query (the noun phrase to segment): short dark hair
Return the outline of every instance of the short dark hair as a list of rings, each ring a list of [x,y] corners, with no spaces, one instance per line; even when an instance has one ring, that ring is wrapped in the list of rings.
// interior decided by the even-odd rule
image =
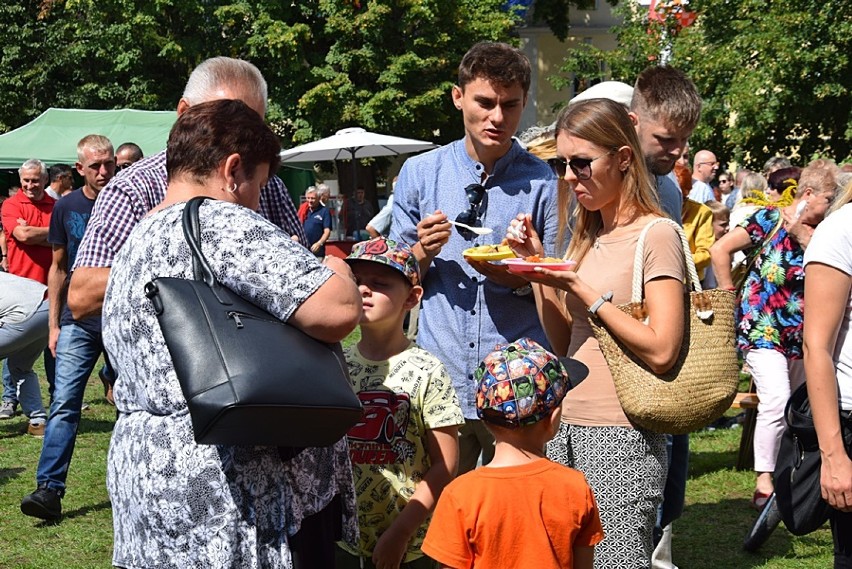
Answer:
[[[141,160],[144,156],[142,149],[136,143],[130,142],[125,142],[118,147],[115,152],[116,155],[126,150],[129,150],[131,155],[131,160],[134,162]]]
[[[62,163],[51,165],[48,170],[49,180],[49,184],[54,182],[61,177],[65,175],[73,175],[73,170],[70,165]]]
[[[193,105],[180,115],[170,132],[167,146],[166,163],[168,178],[185,174],[200,182],[208,178],[224,159],[234,153],[239,153],[245,173],[251,176],[258,164],[269,163],[271,176],[277,170],[280,163],[280,142],[258,114],[240,100],[222,99]]]
[[[640,121],[644,117],[678,129],[694,130],[700,119],[702,100],[694,84],[681,70],[668,66],[655,66],[647,68],[640,73],[635,84],[630,109],[639,116]]]
[[[484,79],[503,87],[508,87],[515,84],[520,84],[526,96],[531,80],[531,66],[527,57],[520,50],[505,43],[491,42],[479,42],[470,48],[462,59],[458,69],[458,86],[463,90],[466,85],[478,78]]]
[[[800,178],[802,172],[802,168],[791,166],[785,168],[781,168],[768,175],[767,179],[768,187],[775,190],[780,193],[784,191],[790,185],[796,186]],[[793,184],[787,181],[789,180],[793,180]]]

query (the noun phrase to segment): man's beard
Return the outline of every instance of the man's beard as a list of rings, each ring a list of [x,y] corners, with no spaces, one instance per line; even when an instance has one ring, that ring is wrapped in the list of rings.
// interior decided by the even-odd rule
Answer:
[[[664,176],[670,173],[673,169],[675,165],[675,162],[668,163],[667,161],[659,162],[661,161],[656,161],[652,158],[646,157],[646,165],[651,173],[657,176]]]

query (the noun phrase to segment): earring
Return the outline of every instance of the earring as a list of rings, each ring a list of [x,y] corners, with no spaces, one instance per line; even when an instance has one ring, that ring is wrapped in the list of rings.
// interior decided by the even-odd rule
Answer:
[[[237,189],[237,185],[235,181],[230,188],[225,189],[230,193],[235,193]]]

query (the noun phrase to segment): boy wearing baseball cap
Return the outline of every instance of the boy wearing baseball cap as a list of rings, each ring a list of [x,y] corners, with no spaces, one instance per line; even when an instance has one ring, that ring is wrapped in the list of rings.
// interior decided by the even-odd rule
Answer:
[[[409,340],[402,329],[406,312],[418,304],[423,293],[418,263],[407,245],[380,237],[356,244],[346,260],[351,266],[362,296],[363,313],[360,325],[361,341],[345,350],[351,380],[364,408],[364,417],[348,433],[357,500],[360,535],[358,544],[339,543],[335,558],[338,568],[400,567],[407,569],[433,568],[434,564],[420,549],[428,524],[428,518],[442,490],[456,474],[458,459],[458,426],[465,423],[457,397],[443,365],[432,355]]]
[[[446,487],[436,508],[422,550],[445,568],[503,567],[539,569],[593,568],[594,544],[603,540],[603,532],[596,504],[591,489],[580,472],[548,460],[543,451],[545,445],[556,433],[560,419],[561,402],[567,392],[584,378],[589,369],[571,360],[561,360],[530,339],[525,338],[497,347],[480,365],[475,374],[477,382],[477,414],[494,436],[496,443],[494,459],[487,465],[459,477]]]

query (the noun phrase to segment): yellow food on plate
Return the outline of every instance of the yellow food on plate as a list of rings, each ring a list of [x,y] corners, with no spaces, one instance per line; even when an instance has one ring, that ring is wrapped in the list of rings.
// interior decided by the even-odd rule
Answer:
[[[514,253],[507,245],[501,244],[499,245],[485,245],[469,248],[463,251],[463,256],[470,259],[486,261],[506,259],[515,257]]]

